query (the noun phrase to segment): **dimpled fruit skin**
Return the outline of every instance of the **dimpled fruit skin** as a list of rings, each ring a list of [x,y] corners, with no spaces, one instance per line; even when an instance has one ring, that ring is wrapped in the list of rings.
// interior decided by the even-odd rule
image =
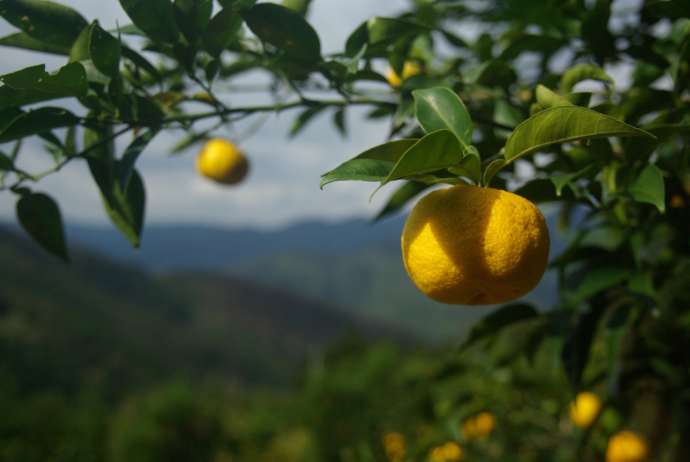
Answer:
[[[607,449],[606,458],[606,462],[641,462],[646,461],[649,453],[648,445],[643,438],[634,432],[628,431],[621,431],[610,438]]]
[[[239,183],[243,180],[248,171],[248,162],[246,158],[233,143],[222,139],[214,139],[207,142],[199,153],[196,160],[196,165],[198,172],[202,175],[219,183],[230,185]]]
[[[501,190],[465,185],[460,185],[431,192],[421,199],[411,212],[405,224],[401,239],[403,259],[408,274],[418,288],[428,296],[442,303],[476,305],[505,303],[526,294],[536,286],[545,271],[549,249],[549,236],[543,215],[533,203],[517,195]]]

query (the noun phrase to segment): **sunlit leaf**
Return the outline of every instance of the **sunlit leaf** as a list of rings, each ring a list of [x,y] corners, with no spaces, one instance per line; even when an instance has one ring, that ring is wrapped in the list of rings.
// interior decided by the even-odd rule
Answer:
[[[583,139],[591,139],[615,136],[622,137],[644,137],[650,139],[655,139],[653,135],[643,130],[634,127],[614,118],[583,107],[572,106],[570,107],[556,107],[544,110],[534,115],[519,125],[507,140],[504,150],[504,158],[509,162],[553,144],[573,141]]]
[[[417,119],[426,132],[432,132],[437,130],[446,129],[451,131],[463,145],[469,146],[472,141],[473,124],[467,109],[455,92],[448,88],[442,87],[437,87],[425,90],[415,90],[413,94]]]
[[[562,93],[570,93],[575,85],[580,82],[586,80],[597,80],[609,84],[613,84],[613,80],[601,67],[587,63],[581,63],[570,68],[564,72],[561,78],[559,88]]]

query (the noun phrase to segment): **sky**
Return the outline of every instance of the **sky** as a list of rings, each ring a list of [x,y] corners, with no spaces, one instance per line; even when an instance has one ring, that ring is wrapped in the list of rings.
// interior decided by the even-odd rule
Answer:
[[[142,155],[137,166],[144,176],[147,192],[146,223],[171,223],[208,224],[229,227],[249,227],[272,228],[307,219],[338,220],[358,216],[371,216],[383,206],[393,187],[379,193],[371,202],[368,198],[375,187],[372,183],[348,182],[330,184],[323,192],[319,188],[319,175],[368,148],[385,141],[388,129],[388,123],[364,120],[362,108],[347,113],[350,136],[344,140],[332,126],[328,115],[313,122],[296,138],[289,140],[287,134],[296,112],[288,112],[270,116],[254,135],[240,141],[240,146],[252,162],[250,174],[243,184],[232,188],[219,186],[198,176],[194,170],[195,149],[170,158],[170,149],[184,134],[179,132],[159,134]],[[368,0],[314,0],[309,19],[321,37],[323,52],[341,51],[348,35],[363,21],[373,16],[394,15],[406,7],[407,0],[372,1]],[[34,190],[50,193],[58,202],[67,223],[108,224],[98,192],[90,177],[84,162],[73,162],[57,174],[46,178],[35,185]],[[116,0],[62,0],[61,2],[78,10],[88,20],[98,19],[106,29],[131,23]],[[31,65],[45,63],[48,71],[64,66],[64,59],[3,47],[0,56],[0,73],[12,72]],[[18,165],[30,171],[39,171],[48,166],[46,155],[37,142],[26,143]],[[16,198],[8,192],[0,192],[0,221],[14,220],[14,205]],[[230,102],[245,104],[261,103],[266,101],[256,94],[231,94]],[[0,37],[16,30],[0,18]],[[237,129],[216,132],[233,140],[240,134]],[[7,151],[11,145],[0,145],[0,150]],[[251,76],[251,82],[256,83],[261,76]],[[69,110],[78,111],[80,106],[69,106]]]

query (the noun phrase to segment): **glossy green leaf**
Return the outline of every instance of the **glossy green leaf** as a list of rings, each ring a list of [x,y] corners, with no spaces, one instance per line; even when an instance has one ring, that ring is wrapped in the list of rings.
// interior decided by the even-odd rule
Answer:
[[[337,181],[351,180],[364,181],[383,181],[388,175],[399,158],[411,147],[418,141],[415,139],[402,139],[376,146],[343,163],[334,169],[322,175],[320,186],[322,188],[327,184]]]
[[[120,4],[134,24],[156,42],[173,43],[177,42],[179,35],[179,30],[176,23],[173,5],[169,0],[119,0]]]
[[[429,133],[415,143],[400,157],[391,171],[382,183],[382,185],[395,180],[416,175],[420,175],[460,164],[463,157],[464,152],[459,140],[451,130],[442,129]]]
[[[284,52],[290,57],[310,63],[321,61],[321,45],[318,35],[311,25],[297,12],[279,5],[268,3],[261,3],[242,13],[242,14],[252,32],[264,42]]]
[[[644,169],[632,184],[629,189],[629,193],[637,202],[646,203],[656,206],[659,211],[663,213],[665,210],[665,186],[663,174],[659,168],[650,164]]]
[[[45,65],[33,66],[13,73],[0,76],[0,81],[5,85],[0,88],[0,110],[6,108],[66,97],[77,97],[84,96],[88,89],[87,85],[86,74],[82,65],[78,63],[70,63],[51,75],[45,72]]]
[[[611,117],[586,108],[575,106],[568,107],[556,107],[544,110],[532,116],[517,127],[508,139],[504,151],[504,158],[509,162],[542,149],[553,144],[573,141],[583,139],[591,139],[615,136],[622,137],[645,137],[649,139],[654,139],[653,135],[643,130],[634,127]]]
[[[42,108],[22,113],[15,117],[4,129],[0,123],[0,143],[11,141],[37,134],[54,129],[75,125],[79,122],[79,118],[65,109],[53,107]]]
[[[474,155],[465,155],[459,164],[448,169],[451,173],[471,179],[476,184],[480,184],[482,175],[481,168],[481,162],[478,156]]]
[[[44,0],[0,0],[0,16],[39,42],[61,47],[69,48],[88,22],[77,12],[73,9],[58,3]]]
[[[563,93],[570,93],[576,84],[582,81],[589,80],[597,80],[609,84],[613,84],[613,80],[601,67],[587,63],[582,63],[572,67],[563,73],[560,82],[559,90]]]
[[[222,10],[212,18],[203,37],[205,49],[213,56],[217,56],[228,47],[233,40],[236,39],[242,24],[242,15],[231,9],[227,8]]]
[[[374,218],[373,221],[378,221],[400,210],[415,197],[422,192],[431,186],[428,184],[414,181],[410,181],[405,183],[401,186],[391,195],[386,204]]]
[[[69,55],[70,46],[62,46],[57,44],[44,42],[34,38],[23,32],[19,32],[0,38],[0,46],[3,46],[22,49],[31,51],[35,51],[59,55]]]
[[[42,193],[30,193],[22,195],[16,205],[16,212],[18,220],[25,231],[40,245],[49,252],[57,256],[65,261],[69,261],[69,259],[64,232],[62,219],[59,207],[51,197]]]
[[[189,42],[193,44],[206,28],[210,20],[213,8],[213,0],[175,0],[174,4],[176,21],[180,29]]]
[[[417,90],[413,92],[416,116],[420,124],[427,133],[443,129],[450,130],[464,146],[469,146],[472,141],[473,124],[467,109],[455,92],[448,88],[442,87],[438,87],[425,90]]]

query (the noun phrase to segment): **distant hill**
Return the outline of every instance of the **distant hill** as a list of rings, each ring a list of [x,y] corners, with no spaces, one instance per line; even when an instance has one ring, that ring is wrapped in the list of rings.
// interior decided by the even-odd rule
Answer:
[[[420,294],[405,274],[401,261],[399,241],[405,218],[399,216],[374,224],[362,219],[349,220],[337,223],[305,222],[274,230],[230,229],[192,226],[166,225],[147,226],[141,250],[133,250],[117,232],[109,228],[74,227],[69,229],[69,240],[89,247],[114,258],[134,263],[155,271],[203,270],[229,274],[240,279],[290,291],[320,301],[329,306],[343,309],[360,317],[417,333],[430,340],[459,339],[474,321],[485,314],[490,308],[451,307],[433,302]],[[526,297],[544,310],[555,303],[555,278],[548,273],[538,288]],[[552,232],[552,256],[564,247],[555,230],[555,217],[546,215]]]
[[[65,265],[22,237],[0,228],[0,266],[3,270],[0,287],[0,377],[16,377],[20,389],[31,390],[46,387],[75,391],[93,386],[117,394],[122,390],[176,377],[210,378],[276,384],[288,383],[305,360],[339,338],[350,333],[371,337],[410,339],[390,329],[365,323],[337,308],[305,299],[280,289],[269,289],[228,276],[189,273],[159,276],[73,248],[73,264]]]

